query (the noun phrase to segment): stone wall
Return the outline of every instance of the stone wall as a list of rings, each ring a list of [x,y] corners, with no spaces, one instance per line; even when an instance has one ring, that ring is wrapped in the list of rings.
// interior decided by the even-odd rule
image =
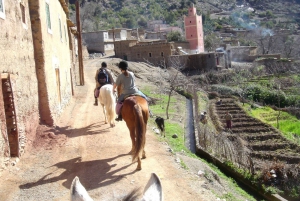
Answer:
[[[5,2],[5,18],[0,18],[0,62],[1,78],[2,82],[8,79],[11,89],[11,100],[3,99],[3,87],[9,87],[7,86],[2,86],[0,90],[0,127],[1,131],[0,138],[0,164],[3,164],[4,157],[9,156],[9,144],[6,136],[11,134],[7,132],[7,126],[6,117],[13,124],[16,129],[16,138],[17,142],[11,142],[18,144],[19,157],[24,151],[25,142],[32,140],[35,136],[35,132],[39,122],[38,99],[38,84],[36,76],[36,72],[34,58],[34,52],[32,34],[31,21],[29,13],[29,4],[28,0],[19,1],[7,0]],[[14,111],[8,111],[13,116],[5,115],[4,107],[14,108]],[[22,5],[26,13],[22,19],[21,7]],[[9,101],[12,101],[12,105]]]

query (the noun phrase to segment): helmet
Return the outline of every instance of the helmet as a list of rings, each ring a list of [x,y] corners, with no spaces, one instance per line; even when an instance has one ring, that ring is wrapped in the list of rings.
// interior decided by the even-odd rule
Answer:
[[[128,63],[125,61],[121,61],[119,64],[119,68],[123,70],[127,70],[128,67]]]
[[[102,62],[101,65],[101,67],[107,67],[107,63],[106,62]]]

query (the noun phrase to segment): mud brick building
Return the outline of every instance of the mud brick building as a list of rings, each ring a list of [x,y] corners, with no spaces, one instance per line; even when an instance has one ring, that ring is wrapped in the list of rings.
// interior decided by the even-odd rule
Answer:
[[[160,65],[167,62],[167,58],[171,55],[172,55],[176,54],[176,50],[175,47],[174,42],[159,41],[153,41],[143,42],[135,40],[128,40],[124,41],[116,41],[115,44],[115,53],[116,57],[122,58],[122,59],[131,61],[148,62],[149,62],[155,65]]]
[[[68,3],[64,0],[0,0],[0,70],[1,74],[0,99],[0,168],[8,157],[20,157],[24,151],[25,146],[27,142],[31,142],[35,137],[36,129],[40,123],[44,124],[53,125],[71,99],[73,90],[72,77],[74,80],[74,71],[77,61],[76,61],[74,41],[75,37],[70,31],[70,27],[75,25],[68,19]]]
[[[231,46],[230,48],[229,46],[231,53],[231,59],[232,61],[241,62],[253,62],[257,57],[257,47],[255,46]]]
[[[184,70],[190,71],[194,71],[205,72],[212,70],[218,70],[218,67],[225,68],[223,67],[228,68],[230,63],[227,60],[227,56],[223,53],[216,52],[212,52],[208,53],[193,54],[187,55],[176,55],[170,56],[168,59],[168,64],[175,63],[171,61],[174,60],[181,66],[177,66]]]
[[[109,53],[113,53],[114,49],[114,41],[117,41],[126,40],[131,37],[131,30],[118,28],[119,29],[102,30],[104,31],[88,32],[82,33],[82,36],[84,43],[87,47],[89,53],[104,53],[108,54]]]

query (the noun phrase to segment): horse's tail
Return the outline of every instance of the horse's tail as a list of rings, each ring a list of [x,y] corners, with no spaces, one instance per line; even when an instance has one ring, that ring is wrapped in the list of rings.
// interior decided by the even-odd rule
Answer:
[[[139,104],[135,104],[133,109],[135,118],[136,126],[135,125],[136,140],[135,138],[136,142],[133,152],[133,162],[138,157],[140,153],[143,149],[145,145],[146,131],[146,126],[144,120],[143,114],[142,112],[142,108]]]

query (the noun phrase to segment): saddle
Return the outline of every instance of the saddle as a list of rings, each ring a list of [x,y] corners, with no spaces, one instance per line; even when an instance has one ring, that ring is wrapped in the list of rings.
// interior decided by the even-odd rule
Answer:
[[[129,97],[133,96],[137,96],[144,97],[138,93],[133,93],[135,94],[132,94],[124,96],[124,100]],[[124,102],[124,101],[123,100],[123,102]]]

